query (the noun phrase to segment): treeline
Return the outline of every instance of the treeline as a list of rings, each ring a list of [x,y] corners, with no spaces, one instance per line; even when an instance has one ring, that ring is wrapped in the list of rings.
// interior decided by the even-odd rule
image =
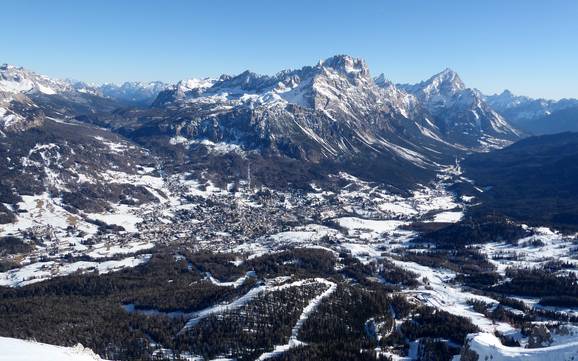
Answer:
[[[422,250],[417,251],[408,250],[402,253],[403,260],[414,262],[430,267],[437,268],[446,268],[458,273],[471,274],[485,273],[494,271],[495,266],[489,262],[486,256],[481,252],[474,248],[462,248],[458,249],[444,249]]]
[[[126,360],[155,360],[169,357],[154,352],[161,347],[185,354],[204,355],[209,358],[228,354],[242,360],[248,360],[263,352],[272,350],[273,346],[287,342],[291,330],[306,304],[328,286],[319,284],[291,288],[281,291],[263,294],[240,309],[207,318],[187,332],[179,334],[187,319],[163,315],[165,311],[195,311],[222,302],[231,302],[255,286],[261,279],[287,276],[296,279],[323,277],[341,284],[332,304],[318,319],[316,311],[303,327],[299,339],[320,341],[311,350],[315,356],[323,349],[329,359],[336,355],[348,355],[360,347],[370,349],[371,344],[364,332],[364,323],[368,318],[381,315],[389,318],[388,299],[390,289],[375,282],[362,283],[368,270],[348,255],[343,260],[351,275],[359,274],[359,280],[347,276],[335,267],[337,259],[331,252],[318,249],[292,249],[240,262],[234,262],[239,255],[229,255],[189,252],[186,248],[156,248],[150,261],[137,267],[102,275],[91,273],[64,276],[18,288],[0,287],[0,336],[30,339],[52,344],[70,346],[80,343],[92,349],[105,359]],[[257,277],[247,279],[240,288],[216,286],[206,279],[206,271],[222,281],[232,281],[249,271],[255,271]],[[122,304],[132,304],[137,308],[151,308],[161,312],[149,316],[138,312],[130,313],[123,309]],[[336,339],[344,344],[339,347],[326,347],[325,343]],[[320,304],[321,311],[327,300]],[[333,339],[329,334],[339,335]]]
[[[239,360],[253,360],[261,354],[272,350],[274,346],[287,343],[291,334],[292,328],[299,318],[305,306],[316,296],[325,290],[328,286],[320,284],[302,285],[271,292],[263,293],[243,307],[206,318],[187,332],[180,335],[176,340],[177,344],[185,344],[197,354],[209,359],[213,359],[219,356],[227,355]]]

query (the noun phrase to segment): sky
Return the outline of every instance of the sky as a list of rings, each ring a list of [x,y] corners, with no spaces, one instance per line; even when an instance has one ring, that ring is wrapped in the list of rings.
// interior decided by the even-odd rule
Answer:
[[[283,69],[314,65],[320,60],[339,53],[365,59],[373,75],[384,73],[389,80],[401,83],[421,81],[448,67],[458,72],[465,84],[489,94],[508,89],[517,94],[555,99],[578,96],[578,0],[373,0],[342,1],[306,0],[157,0],[3,0],[1,8],[0,62],[21,66],[52,77],[77,79],[94,83],[159,80],[171,82],[194,77],[213,77],[223,74],[237,74],[247,69],[264,74],[273,74]]]

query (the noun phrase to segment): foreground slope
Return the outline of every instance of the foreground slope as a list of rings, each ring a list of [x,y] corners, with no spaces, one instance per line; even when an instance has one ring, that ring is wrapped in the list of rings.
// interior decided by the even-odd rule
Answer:
[[[16,339],[0,337],[0,360],[5,361],[36,361],[40,360],[47,361],[101,361],[102,359],[90,350],[80,345],[70,348]]]
[[[539,361],[543,360],[558,361],[564,361],[578,359],[578,340],[574,340],[560,345],[531,349],[519,347],[504,346],[498,338],[492,334],[482,333],[469,336],[468,345],[468,352],[463,353],[460,361],[472,361],[477,355],[477,360],[486,360],[505,361],[509,360],[516,361]]]

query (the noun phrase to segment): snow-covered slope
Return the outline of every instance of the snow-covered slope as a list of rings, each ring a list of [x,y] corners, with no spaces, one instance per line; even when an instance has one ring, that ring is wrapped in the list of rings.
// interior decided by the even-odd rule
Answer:
[[[514,347],[504,346],[495,335],[488,333],[479,333],[468,336],[468,348],[471,353],[469,357],[462,352],[461,361],[465,361],[474,360],[473,356],[478,355],[477,360],[483,360],[504,361],[508,360],[517,361],[541,361],[545,360],[554,361],[566,361],[573,360],[578,358],[578,339],[573,340],[568,342],[547,347],[528,349],[530,348]]]
[[[6,133],[26,130],[43,124],[44,120],[44,114],[32,100],[25,94],[15,93],[17,94],[1,93],[0,91],[0,138],[6,136]]]
[[[102,361],[102,359],[89,349],[79,345],[72,347],[64,347],[17,339],[4,337],[0,337],[0,361],[88,361]]]

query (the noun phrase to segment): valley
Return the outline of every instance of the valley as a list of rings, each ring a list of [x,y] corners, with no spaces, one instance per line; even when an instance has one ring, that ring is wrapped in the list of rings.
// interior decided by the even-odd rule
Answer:
[[[0,347],[17,351],[27,347],[65,359],[70,355],[106,360],[480,360],[484,358],[531,360],[543,357],[565,360],[578,356],[578,247],[572,193],[576,186],[571,167],[551,166],[572,163],[573,134],[528,138],[488,104],[480,92],[467,86],[449,68],[416,85],[395,85],[382,77],[372,78],[364,61],[340,54],[307,67],[262,76],[249,72],[212,79],[184,80],[174,85],[129,83],[123,86],[92,87],[85,84],[51,80],[21,68],[2,66],[0,145]],[[554,195],[544,180],[528,181],[527,173],[558,180]]]

